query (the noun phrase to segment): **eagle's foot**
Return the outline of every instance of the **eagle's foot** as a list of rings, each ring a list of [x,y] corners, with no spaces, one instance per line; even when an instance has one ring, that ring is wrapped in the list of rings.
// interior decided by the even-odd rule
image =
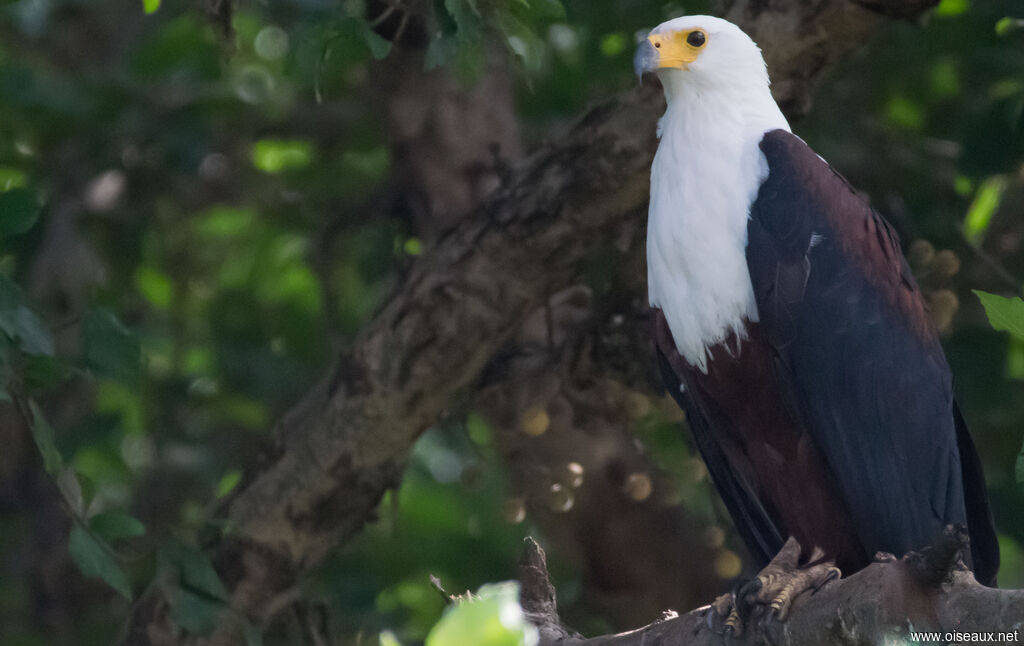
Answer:
[[[719,618],[725,617],[723,632],[740,637],[755,617],[763,616],[785,621],[796,598],[806,591],[816,592],[826,584],[841,577],[840,570],[831,562],[822,560],[824,555],[817,547],[808,561],[808,565],[800,565],[801,547],[795,538],[790,538],[776,556],[754,579],[737,589],[735,593],[720,596],[711,606]]]

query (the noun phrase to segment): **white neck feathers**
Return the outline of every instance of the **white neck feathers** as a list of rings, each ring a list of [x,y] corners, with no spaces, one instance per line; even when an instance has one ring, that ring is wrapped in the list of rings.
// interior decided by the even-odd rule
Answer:
[[[766,75],[763,83],[705,86],[698,80],[681,76],[685,70],[661,76],[669,106],[659,125],[660,144],[652,167],[647,246],[649,299],[652,306],[662,308],[681,356],[702,371],[707,371],[707,350],[735,333],[739,340],[745,335],[744,320],[759,320],[746,261],[747,223],[751,205],[767,173],[767,163],[758,146],[766,131],[790,128],[769,93]]]

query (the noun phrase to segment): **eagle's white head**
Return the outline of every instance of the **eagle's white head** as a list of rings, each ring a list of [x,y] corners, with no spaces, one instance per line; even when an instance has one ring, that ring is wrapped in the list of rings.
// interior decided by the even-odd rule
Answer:
[[[702,15],[678,17],[659,25],[640,41],[634,61],[635,69],[638,75],[648,72],[656,72],[665,88],[667,98],[670,103],[682,93],[717,91],[735,94],[770,96],[768,75],[761,51],[751,38],[735,25],[723,19]]]
[[[767,131],[790,128],[770,93],[766,64],[757,45],[739,27],[719,18],[697,15],[678,18],[659,25],[640,41],[634,64],[638,73],[657,72],[669,105],[659,124],[660,144],[652,166],[647,248],[649,300],[652,306],[662,309],[680,354],[692,365],[705,370],[708,349],[733,335],[742,340],[747,323],[759,320],[745,255],[749,210],[767,173],[767,163],[758,145]]]

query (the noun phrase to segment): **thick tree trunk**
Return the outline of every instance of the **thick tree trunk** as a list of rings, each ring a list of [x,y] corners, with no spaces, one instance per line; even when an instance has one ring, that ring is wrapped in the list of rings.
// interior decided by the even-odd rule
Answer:
[[[637,237],[645,219],[650,164],[655,146],[654,124],[665,107],[659,90],[648,84],[594,107],[559,140],[526,158],[472,216],[464,220],[416,263],[350,352],[338,360],[336,370],[274,428],[275,441],[262,464],[252,471],[223,510],[227,533],[208,546],[236,610],[259,625],[271,618],[302,573],[317,565],[330,550],[346,542],[371,519],[384,492],[397,485],[413,442],[441,413],[457,393],[474,384],[497,350],[518,331],[526,315],[573,281],[579,261],[594,247]],[[826,65],[864,42],[887,15],[916,16],[934,1],[892,0],[866,5],[841,0],[781,1],[732,3],[727,14],[754,35],[767,54],[777,99],[793,113],[805,110],[812,86]],[[126,643],[180,643],[188,640],[170,623],[167,600],[155,586],[136,605],[126,638]],[[210,640],[215,643],[236,643],[241,635],[227,625]]]

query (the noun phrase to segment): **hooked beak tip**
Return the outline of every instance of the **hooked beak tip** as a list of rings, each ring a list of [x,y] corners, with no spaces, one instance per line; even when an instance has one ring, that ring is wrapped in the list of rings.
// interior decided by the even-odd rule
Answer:
[[[658,53],[647,37],[648,31],[637,32],[637,39],[638,43],[636,52],[634,56],[634,71],[639,82],[645,72],[652,71],[657,68],[658,60]]]

